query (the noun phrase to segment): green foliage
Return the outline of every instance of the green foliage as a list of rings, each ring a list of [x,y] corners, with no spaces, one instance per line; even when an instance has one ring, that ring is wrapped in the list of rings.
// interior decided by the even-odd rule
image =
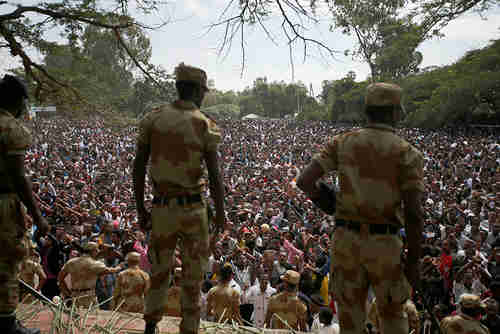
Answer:
[[[406,104],[410,113],[406,121],[408,125],[415,126],[435,127],[447,124],[470,122],[496,122],[500,117],[500,40],[496,40],[490,45],[482,49],[470,51],[456,63],[436,70],[409,78],[402,83],[404,89],[409,93]]]
[[[224,119],[240,119],[240,109],[238,105],[230,104],[219,104],[201,109],[202,112],[217,120]]]
[[[409,126],[422,127],[439,127],[444,125],[477,122],[496,123],[500,122],[500,40],[495,40],[488,46],[482,49],[470,51],[454,64],[448,66],[425,69],[420,72],[405,77],[395,82],[401,85],[404,91],[404,103],[407,114],[404,123]],[[332,81],[324,81],[320,97],[322,104],[326,106],[331,120],[342,122],[357,122],[364,121],[364,115],[363,111],[365,90],[369,82],[356,82],[354,73],[348,73],[344,78]]]
[[[140,77],[134,78],[135,65],[124,52],[110,31],[100,27],[88,26],[75,42],[78,46],[52,44],[44,50],[44,64],[46,70],[78,91],[81,98],[101,110],[111,109],[122,113],[131,111],[135,115],[139,115],[151,109],[149,104],[162,101],[172,101],[176,95],[174,83],[170,75],[164,70],[158,67],[151,67],[155,72],[158,81],[155,85],[148,77]],[[127,29],[122,32],[122,38],[127,42],[129,49],[135,57],[143,62],[148,62],[151,55],[151,48],[149,39],[139,29]],[[60,110],[69,110],[77,108],[78,104],[71,97],[60,90],[43,91],[40,98],[47,104],[57,105]]]

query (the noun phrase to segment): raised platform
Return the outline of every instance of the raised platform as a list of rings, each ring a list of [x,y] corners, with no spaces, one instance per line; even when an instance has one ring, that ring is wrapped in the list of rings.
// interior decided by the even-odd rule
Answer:
[[[83,309],[71,309],[72,315],[68,315],[58,311],[53,311],[47,307],[38,303],[30,305],[20,305],[18,308],[18,317],[25,326],[31,328],[40,328],[43,334],[60,334],[64,333],[79,334],[122,334],[143,333],[145,324],[141,314],[97,310],[89,312]],[[238,326],[230,324],[225,325],[202,321],[200,328],[200,333],[220,333],[235,334],[239,333],[254,334],[291,333],[291,331],[277,330],[269,330],[243,326]],[[179,332],[179,328],[180,318],[170,317],[164,317],[159,324],[159,329],[161,334],[171,334]]]

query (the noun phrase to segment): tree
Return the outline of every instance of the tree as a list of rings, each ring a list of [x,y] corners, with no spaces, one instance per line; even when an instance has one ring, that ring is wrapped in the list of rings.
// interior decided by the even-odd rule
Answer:
[[[357,58],[361,58],[369,65],[372,81],[385,80],[397,80],[409,74],[417,72],[423,56],[415,50],[422,42],[429,38],[441,35],[441,29],[457,17],[471,10],[475,9],[483,13],[492,6],[500,4],[500,0],[425,0],[421,1],[399,0],[327,0],[334,22],[331,28],[340,28],[343,33],[355,36],[358,46],[353,50],[346,50],[346,54],[350,54]],[[411,4],[412,10],[407,9]]]
[[[142,50],[136,46],[143,45],[147,42],[140,33],[143,29],[153,28],[136,21],[130,13],[128,6],[130,0],[115,0],[104,3],[96,0],[64,0],[62,1],[50,1],[37,3],[31,6],[15,5],[0,0],[0,7],[5,14],[0,15],[0,47],[8,49],[13,57],[19,56],[22,61],[24,74],[33,80],[35,87],[35,97],[40,100],[44,95],[67,94],[68,89],[78,99],[83,98],[78,90],[69,83],[65,81],[57,74],[51,72],[42,64],[35,62],[27,51],[25,47],[33,47],[44,54],[52,52],[58,45],[47,40],[46,34],[57,26],[60,32],[60,39],[70,48],[73,55],[80,55],[83,39],[94,44],[94,48],[88,46],[84,49],[98,51],[105,41],[97,40],[92,41],[84,35],[91,33],[93,29],[106,30],[109,38],[114,38],[114,44],[120,45],[121,53],[121,60],[130,64],[139,69],[155,83],[153,67],[149,63],[148,48]],[[157,10],[163,1],[156,0],[141,0],[136,3],[136,7],[139,12],[146,13]]]
[[[413,23],[410,18],[399,18],[401,10],[407,5],[407,0],[336,0],[329,1],[330,9],[334,21],[333,27],[341,29],[343,33],[356,36],[358,47],[353,51],[346,50],[346,54],[350,54],[355,57],[363,59],[370,67],[372,80],[386,79],[397,79],[411,72],[416,70],[422,59],[421,54],[415,51],[422,39],[418,26]]]

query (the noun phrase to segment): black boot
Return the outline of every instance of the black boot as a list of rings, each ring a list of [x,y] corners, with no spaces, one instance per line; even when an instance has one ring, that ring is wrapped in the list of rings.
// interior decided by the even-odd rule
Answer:
[[[0,328],[2,329],[2,333],[9,334],[40,334],[40,330],[38,329],[30,329],[26,328],[18,321],[14,315],[12,316],[4,317],[0,317]]]
[[[144,334],[156,334],[156,323],[148,322],[147,321],[145,328]]]

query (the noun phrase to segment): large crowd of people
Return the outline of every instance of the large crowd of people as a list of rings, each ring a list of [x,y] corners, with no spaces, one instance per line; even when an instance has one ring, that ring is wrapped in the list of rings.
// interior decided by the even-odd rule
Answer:
[[[297,295],[307,310],[298,316],[303,317],[303,330],[317,331],[334,326],[337,320],[335,302],[328,290],[330,274],[330,237],[335,228],[335,217],[325,215],[295,186],[299,171],[310,162],[314,153],[334,135],[350,129],[330,122],[300,122],[292,120],[219,121],[223,139],[219,152],[221,170],[224,178],[226,221],[224,232],[211,240],[211,252],[202,287],[202,319],[217,321],[221,319],[214,286],[219,279],[229,280],[231,287],[238,291],[233,320],[258,327],[269,326],[268,312],[269,298],[286,284],[297,285]],[[137,265],[145,273],[152,272],[148,254],[148,234],[143,232],[138,223],[132,189],[132,170],[137,132],[135,127],[103,127],[100,119],[73,121],[60,118],[38,118],[31,121],[34,143],[26,157],[26,167],[33,182],[33,190],[43,214],[50,223],[51,231],[46,237],[35,240],[32,262],[39,263],[42,269],[37,271],[40,291],[49,298],[69,298],[58,282],[61,270],[70,259],[78,257],[91,245],[97,244],[96,256],[108,267]],[[421,289],[413,292],[412,301],[418,313],[418,324],[412,325],[416,333],[435,333],[437,321],[455,312],[463,294],[478,295],[487,308],[480,318],[492,333],[500,333],[500,151],[498,128],[456,128],[429,130],[403,128],[398,133],[425,155],[425,217],[423,255],[421,262]],[[106,270],[97,279],[95,293],[102,309],[116,308],[120,304],[110,299],[116,292],[119,270]],[[175,254],[173,287],[179,286],[182,246],[180,242]],[[366,326],[375,332],[378,322],[369,316]],[[146,202],[151,206],[151,182],[146,185]],[[166,305],[168,315],[178,315],[175,305]],[[331,173],[326,181],[338,187],[336,175]],[[172,291],[169,304],[179,302]],[[399,235],[405,241],[405,232],[403,228]],[[139,255],[126,257],[132,251]]]

